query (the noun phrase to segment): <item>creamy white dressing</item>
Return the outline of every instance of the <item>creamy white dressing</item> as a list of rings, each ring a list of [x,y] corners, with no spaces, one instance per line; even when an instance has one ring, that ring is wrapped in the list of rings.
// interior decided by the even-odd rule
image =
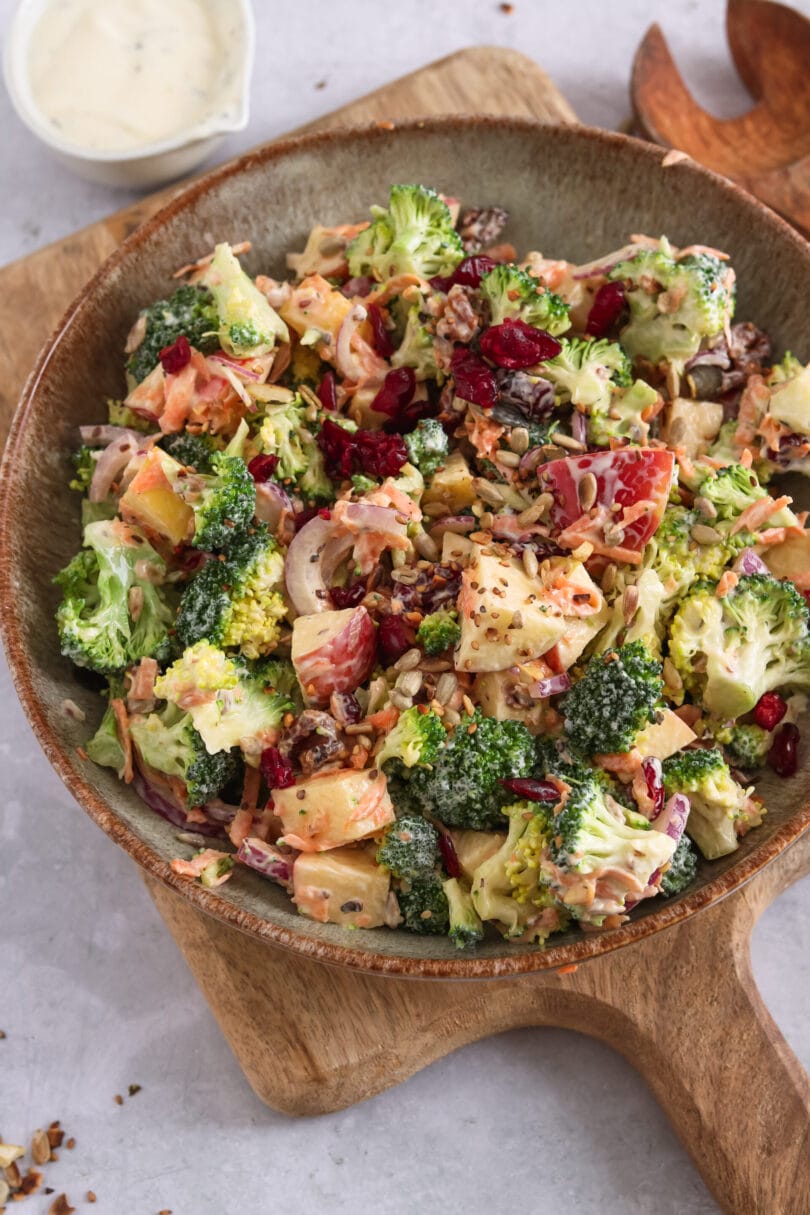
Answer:
[[[102,152],[129,151],[170,138],[208,121],[215,130],[217,118],[230,112],[240,91],[241,30],[236,9],[225,0],[52,0],[46,6],[31,36],[28,65],[31,93],[38,110],[61,138],[82,148]]]

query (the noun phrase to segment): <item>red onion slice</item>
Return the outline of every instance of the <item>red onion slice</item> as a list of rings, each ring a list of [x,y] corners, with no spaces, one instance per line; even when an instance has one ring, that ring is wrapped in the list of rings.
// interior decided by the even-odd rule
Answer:
[[[183,829],[208,836],[221,836],[224,832],[219,824],[212,822],[188,822],[185,810],[178,802],[168,797],[148,781],[136,767],[133,777],[132,786],[142,800],[154,811],[173,825]]]
[[[746,548],[741,551],[732,568],[735,573],[744,575],[755,574],[769,574],[770,572],[767,565],[757,553],[751,548]]]
[[[293,867],[297,854],[292,849],[284,849],[268,844],[256,837],[246,837],[240,845],[236,855],[236,859],[289,890],[292,884]]]
[[[289,544],[294,535],[294,509],[290,498],[282,486],[276,481],[270,479],[256,485],[256,504],[255,513],[258,520],[267,524],[272,534],[283,544]]]
[[[587,424],[586,417],[574,408],[571,421],[572,437],[587,447]]]
[[[684,794],[675,793],[666,803],[663,809],[654,820],[652,826],[653,830],[661,832],[678,843],[684,832],[691,806],[689,800]]]
[[[663,782],[663,773],[661,761],[657,757],[649,756],[642,761],[642,770],[645,778],[647,791],[652,807],[651,821],[655,821],[663,811],[665,798]]]
[[[107,498],[114,483],[139,450],[141,438],[131,431],[126,431],[123,436],[112,441],[104,450],[95,465],[88,492],[89,502],[98,503],[102,502]]]
[[[546,699],[553,695],[557,695],[568,690],[571,685],[571,678],[567,672],[561,672],[550,677],[536,681],[528,689],[531,696],[540,699]]]
[[[133,429],[107,424],[100,424],[96,425],[85,425],[78,427],[83,444],[94,447],[104,447],[120,439],[127,437],[133,438],[136,442],[144,436],[139,436]]]
[[[244,363],[229,357],[222,352],[218,352],[207,357],[209,362],[217,363],[224,367],[232,370],[235,374],[244,379],[257,383],[261,383],[265,377],[249,368]]]
[[[396,511],[366,503],[352,503],[344,506],[339,515],[324,519],[319,515],[310,520],[297,532],[289,547],[285,569],[286,587],[296,611],[300,616],[330,609],[328,590],[335,582],[335,571],[365,532],[393,542],[400,542],[406,535],[406,525],[398,521]]]

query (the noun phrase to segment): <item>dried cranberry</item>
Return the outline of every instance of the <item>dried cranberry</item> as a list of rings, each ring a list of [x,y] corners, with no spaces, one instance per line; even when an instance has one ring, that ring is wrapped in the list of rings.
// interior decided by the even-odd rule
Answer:
[[[351,432],[326,418],[316,440],[323,453],[328,473],[336,478],[347,478],[357,471],[379,477],[396,476],[409,457],[402,437],[377,431],[360,430]]]
[[[408,459],[408,452],[400,435],[391,435],[378,431],[359,430],[354,434],[357,441],[357,457],[360,471],[370,476],[383,478],[396,476]]]
[[[389,359],[394,352],[394,347],[390,333],[386,326],[380,306],[375,303],[370,303],[367,307],[367,312],[373,336],[373,345],[380,358]]]
[[[303,526],[318,514],[318,507],[311,506],[302,509],[294,514],[293,521],[296,532],[300,530]]]
[[[377,412],[385,414],[390,417],[394,417],[411,402],[416,386],[415,371],[409,367],[402,367],[391,370],[387,373],[379,390],[371,403],[371,409]]]
[[[808,609],[810,609],[810,589],[806,589],[802,593],[808,606]]]
[[[377,638],[378,650],[382,664],[387,667],[392,665],[404,653],[413,645],[413,634],[400,615],[387,615],[382,618],[379,625]]]
[[[395,416],[387,419],[383,424],[383,429],[386,433],[403,435],[412,432],[423,418],[434,417],[438,415],[441,407],[438,401],[432,400],[428,397],[412,401],[407,405]],[[458,418],[455,414],[452,420],[452,431],[458,427]]]
[[[661,761],[654,757],[646,757],[641,764],[645,779],[647,793],[652,805],[652,814],[650,818],[654,819],[660,814],[664,807],[665,796],[662,775],[662,768]]]
[[[452,838],[444,833],[440,833],[438,843],[445,871],[451,879],[461,877],[462,873],[461,867],[457,853]]]
[[[555,357],[562,349],[561,344],[547,332],[516,318],[504,320],[500,325],[489,327],[480,338],[480,347],[482,354],[500,367],[516,370],[528,367]]]
[[[259,484],[264,483],[270,479],[279,463],[279,457],[272,454],[266,455],[258,455],[251,459],[248,464],[248,469],[254,481]]]
[[[533,801],[545,803],[557,803],[560,799],[560,791],[552,781],[529,778],[507,778],[500,780],[500,784],[518,797]]]
[[[342,294],[348,298],[360,297],[364,297],[368,295],[375,284],[374,279],[370,276],[361,276],[350,278],[340,289]]]
[[[772,769],[780,776],[787,777],[795,775],[798,768],[798,746],[800,737],[798,727],[792,723],[786,723],[779,728],[768,755],[768,762]]]
[[[329,589],[329,598],[334,609],[339,610],[359,605],[366,593],[366,585],[362,582],[357,582],[347,587],[334,586]]]
[[[444,293],[449,292],[450,288],[453,284],[453,276],[440,276],[436,275],[429,279],[430,286],[436,291]]]
[[[295,784],[292,765],[289,760],[283,757],[278,747],[272,746],[264,749],[261,754],[260,767],[268,786],[271,790],[287,788]]]
[[[610,282],[602,285],[597,292],[588,315],[585,332],[590,336],[598,338],[603,337],[618,319],[625,305],[625,290],[623,284],[619,282]]]
[[[456,396],[484,408],[491,408],[495,404],[497,397],[497,385],[493,372],[482,360],[465,348],[459,347],[454,353],[451,360],[451,368],[455,383]]]
[[[456,269],[451,277],[451,285],[460,285],[475,288],[479,287],[482,278],[494,268],[496,263],[493,259],[485,255],[474,255],[464,259]]]
[[[191,360],[191,348],[187,337],[180,335],[174,343],[160,350],[159,358],[164,371],[168,374],[178,374]]]
[[[331,412],[337,412],[336,383],[334,373],[329,370],[323,377],[318,387],[317,392],[318,397],[324,409]]]
[[[784,699],[777,692],[769,691],[761,696],[754,709],[753,713],[756,724],[766,730],[771,731],[776,727],[786,714],[788,706]]]

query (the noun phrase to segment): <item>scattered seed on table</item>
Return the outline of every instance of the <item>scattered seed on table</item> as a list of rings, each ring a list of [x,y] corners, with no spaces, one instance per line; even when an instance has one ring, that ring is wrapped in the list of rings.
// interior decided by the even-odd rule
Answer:
[[[116,1104],[121,1105],[123,1104],[123,1097],[119,1094],[114,1095],[114,1100]]]
[[[142,1090],[142,1086],[139,1084],[130,1084],[128,1087],[128,1092],[130,1097],[132,1097]]]

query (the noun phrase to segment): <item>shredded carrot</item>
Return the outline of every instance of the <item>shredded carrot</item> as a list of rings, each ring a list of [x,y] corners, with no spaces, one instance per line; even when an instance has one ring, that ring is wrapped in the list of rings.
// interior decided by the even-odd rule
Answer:
[[[257,806],[261,778],[259,769],[246,764],[243,785],[243,789],[241,801],[241,808],[253,811]]]
[[[231,841],[237,849],[246,837],[251,834],[253,823],[253,815],[251,810],[247,808],[240,808],[236,813],[228,829],[228,834]]]
[[[116,721],[117,731],[124,755],[124,761],[123,778],[126,783],[131,783],[134,775],[133,764],[133,753],[132,742],[129,731],[129,716],[123,699],[115,698],[110,701]]]
[[[738,575],[731,570],[726,570],[722,575],[716,587],[716,597],[721,598],[726,597],[733,588],[738,584],[739,580]]]
[[[750,449],[745,448],[740,457],[740,465],[746,468],[750,468],[753,463],[753,455]]]
[[[387,732],[396,725],[399,715],[399,710],[392,706],[390,706],[367,717],[366,720],[374,729],[383,732]]]
[[[618,774],[633,775],[641,766],[644,757],[636,747],[625,753],[610,753],[598,754],[594,756],[594,761],[606,770]]]
[[[208,848],[190,860],[176,858],[169,863],[172,871],[179,875],[195,878],[199,877],[205,868],[210,864],[228,855],[224,852]]]
[[[790,505],[793,499],[786,494],[775,500],[769,496],[758,500],[746,507],[731,528],[731,536],[743,530],[755,531],[769,518],[780,510]]]
[[[578,969],[578,964],[568,964],[568,965],[558,968],[556,973],[559,975],[566,975],[575,973]]]

